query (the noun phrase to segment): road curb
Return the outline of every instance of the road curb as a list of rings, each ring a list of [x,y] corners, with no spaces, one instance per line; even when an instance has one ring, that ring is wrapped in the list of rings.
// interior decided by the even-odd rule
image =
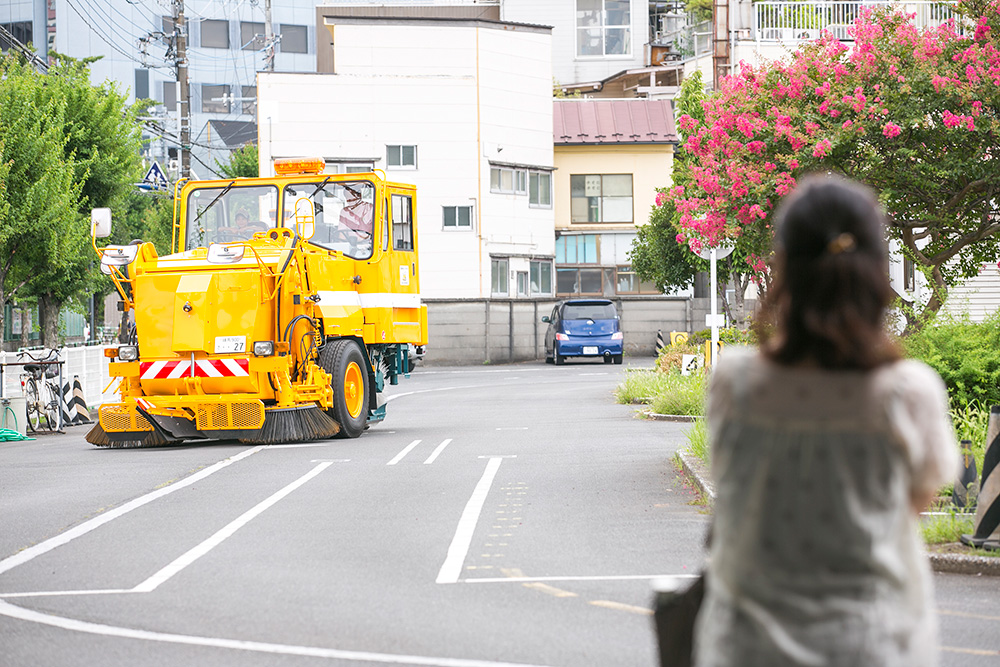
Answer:
[[[935,572],[985,576],[1000,576],[1000,558],[955,554],[929,552],[928,558],[932,568]],[[695,486],[706,500],[709,507],[713,506],[716,495],[714,486],[711,482],[707,466],[699,459],[686,452],[678,451],[676,457],[682,469],[690,478]]]
[[[641,413],[646,419],[677,422],[693,422],[702,418],[698,416],[682,415],[667,415],[655,413],[651,411],[640,411]]]

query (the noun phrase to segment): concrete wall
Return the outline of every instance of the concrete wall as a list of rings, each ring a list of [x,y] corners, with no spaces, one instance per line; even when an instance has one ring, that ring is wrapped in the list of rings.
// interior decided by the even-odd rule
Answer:
[[[506,363],[544,359],[544,337],[547,326],[540,318],[550,314],[556,299],[427,299],[429,327],[429,342],[424,360],[428,364],[448,365],[459,364]],[[708,299],[649,297],[614,297],[624,334],[626,357],[648,357],[654,355],[657,331],[662,331],[666,340],[670,331],[696,331],[704,328],[705,316],[709,306]]]

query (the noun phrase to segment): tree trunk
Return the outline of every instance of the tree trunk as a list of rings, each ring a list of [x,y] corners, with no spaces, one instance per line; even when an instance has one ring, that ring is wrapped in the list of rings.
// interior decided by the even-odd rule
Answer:
[[[22,306],[19,310],[21,314],[20,339],[20,346],[26,348],[31,346],[30,335],[32,322],[30,309]]]
[[[905,310],[906,323],[902,336],[907,336],[918,332],[923,329],[926,324],[935,317],[944,304],[948,293],[948,288],[939,265],[934,265],[931,271],[932,284],[931,285],[932,293],[931,297],[920,311],[916,310],[917,304]]]
[[[59,336],[59,314],[61,302],[55,298],[48,295],[42,295],[38,297],[40,324],[42,337],[42,345],[47,348],[52,349],[58,349],[60,345]]]

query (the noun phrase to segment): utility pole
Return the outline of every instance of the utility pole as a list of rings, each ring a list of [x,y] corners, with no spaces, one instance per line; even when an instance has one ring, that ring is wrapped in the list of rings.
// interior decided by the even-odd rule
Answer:
[[[265,49],[265,56],[264,71],[274,71],[275,50],[275,46],[271,15],[271,0],[265,0],[264,7],[265,16],[264,23]]]
[[[176,37],[176,58],[177,96],[179,123],[180,151],[180,177],[188,177],[190,173],[190,92],[188,76],[187,50],[187,32],[184,14],[184,0],[174,0],[174,29]]]

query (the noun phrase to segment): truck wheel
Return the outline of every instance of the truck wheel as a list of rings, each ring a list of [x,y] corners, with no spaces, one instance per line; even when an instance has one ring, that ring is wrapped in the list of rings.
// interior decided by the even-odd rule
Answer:
[[[341,429],[337,437],[346,438],[356,438],[366,429],[370,388],[368,374],[363,352],[355,341],[347,339],[340,339],[324,346],[320,353],[318,361],[320,366],[331,375],[334,398],[333,406],[327,411],[328,415],[340,424]]]

